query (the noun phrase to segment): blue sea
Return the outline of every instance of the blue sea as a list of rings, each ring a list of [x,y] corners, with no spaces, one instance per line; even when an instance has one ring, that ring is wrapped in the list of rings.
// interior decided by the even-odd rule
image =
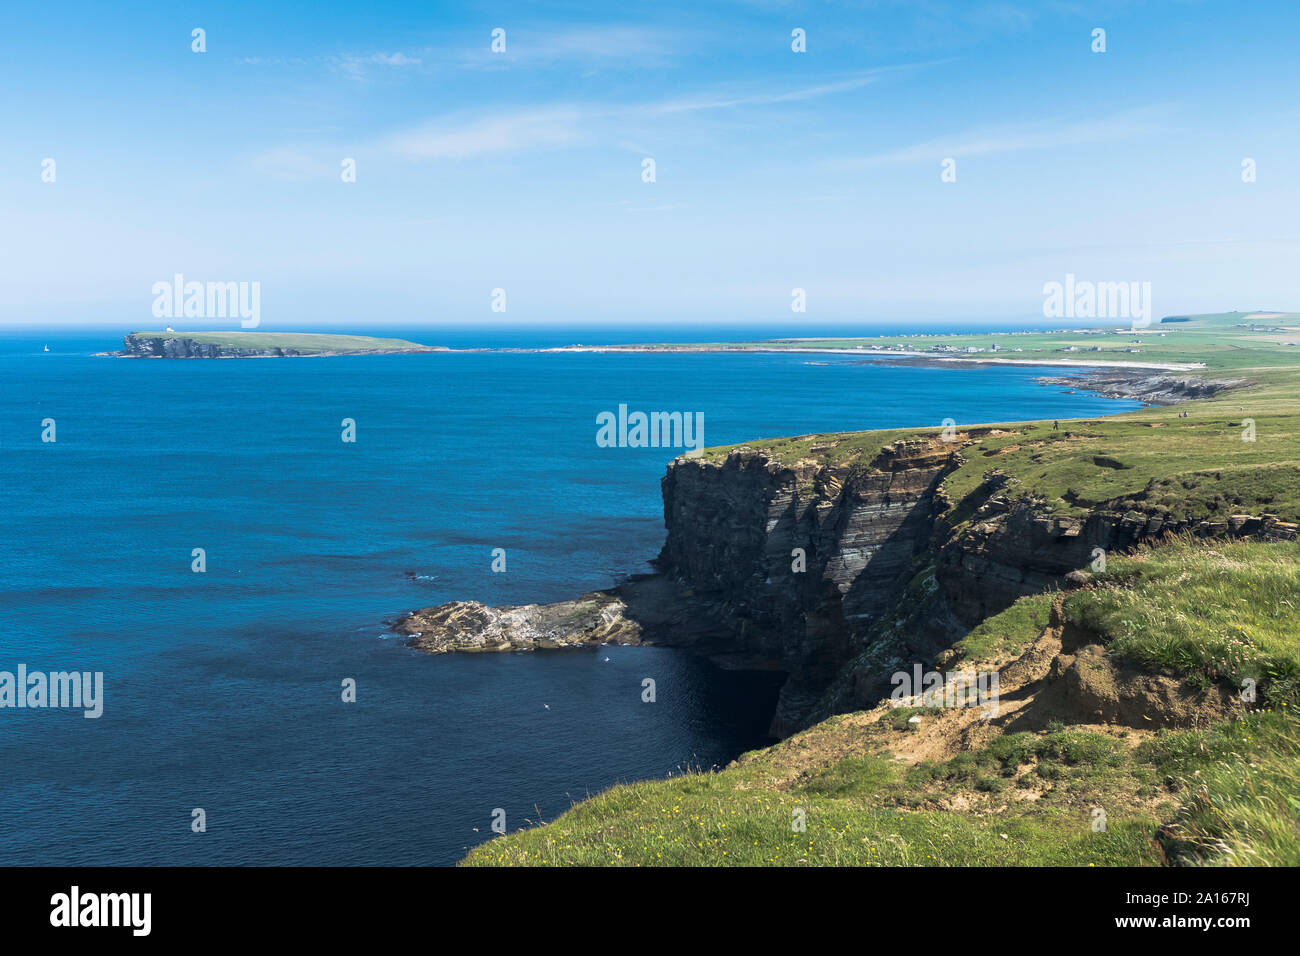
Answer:
[[[659,480],[674,450],[596,447],[596,415],[616,408],[704,413],[706,445],[820,431],[1102,415],[1136,405],[1036,384],[1036,369],[898,367],[839,355],[478,352],[309,359],[136,362],[92,355],[120,347],[121,331],[10,334],[0,353],[0,671],[103,671],[103,716],[92,721],[75,710],[0,709],[0,864],[450,864],[489,835],[498,808],[511,830],[556,817],[574,801],[616,783],[720,765],[763,743],[781,675],[727,671],[681,650],[618,647],[534,654],[432,656],[410,650],[385,625],[407,610],[457,599],[520,604],[568,598],[646,569],[664,539]],[[379,330],[433,344],[489,347],[767,337],[773,330],[719,330]],[[642,678],[656,679],[657,701],[642,702]],[[57,442],[41,442],[43,419],[55,419]],[[343,419],[356,421],[356,443],[341,441]],[[492,551],[505,549],[506,572],[492,572]],[[207,832],[192,832],[194,809],[203,808]],[[192,571],[194,548],[206,552],[206,572]],[[355,680],[356,702],[342,701],[344,680]]]

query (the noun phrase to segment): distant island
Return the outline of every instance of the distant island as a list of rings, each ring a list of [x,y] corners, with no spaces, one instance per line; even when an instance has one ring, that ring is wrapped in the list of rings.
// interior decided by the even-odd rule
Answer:
[[[177,332],[169,329],[164,331],[136,331],[124,336],[124,350],[104,354],[133,358],[198,359],[326,356],[409,353],[448,351],[442,347],[427,346],[401,339],[338,334],[234,331],[208,332]]]

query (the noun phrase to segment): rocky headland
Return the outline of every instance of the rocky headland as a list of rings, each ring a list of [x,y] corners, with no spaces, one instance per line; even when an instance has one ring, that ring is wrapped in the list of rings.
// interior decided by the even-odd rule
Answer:
[[[1252,383],[1246,378],[1217,379],[1189,376],[1179,376],[1139,369],[1091,369],[1064,376],[1045,376],[1035,379],[1039,384],[1061,386],[1091,392],[1112,398],[1136,400],[1155,405],[1170,405],[1192,400],[1211,397],[1223,391],[1244,388]]]
[[[325,356],[414,353],[445,350],[402,340],[312,333],[308,334],[250,332],[212,333],[162,333],[134,332],[124,336],[124,348],[112,355],[129,358],[206,359]]]
[[[930,436],[892,441],[872,453],[836,461],[836,448],[852,436],[829,436],[802,449],[797,457],[743,445],[712,457],[676,459],[661,482],[667,539],[655,563],[658,573],[634,577],[616,587],[553,604],[493,608],[474,602],[455,602],[414,612],[395,625],[414,647],[431,652],[543,649],[616,643],[687,647],[735,666],[778,668],[787,674],[772,723],[773,735],[785,736],[833,713],[870,707],[889,693],[888,674],[914,661],[932,661],[979,622],[1026,595],[1085,584],[1097,553],[1116,553],[1170,534],[1295,538],[1298,525],[1269,513],[1232,513],[1206,519],[1107,503],[1065,515],[1045,500],[1018,493],[1016,477],[993,468],[961,501],[950,500],[943,482],[960,468],[974,466],[964,454],[986,434],[1006,434],[985,428],[948,437]]]

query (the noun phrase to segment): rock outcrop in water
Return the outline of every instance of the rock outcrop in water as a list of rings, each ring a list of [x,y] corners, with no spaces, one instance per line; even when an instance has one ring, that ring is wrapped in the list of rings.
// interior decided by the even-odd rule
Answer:
[[[665,575],[635,575],[614,588],[585,594],[572,600],[545,604],[493,607],[472,601],[458,601],[414,612],[394,624],[394,631],[410,636],[409,645],[431,653],[466,652],[493,652],[644,643],[694,648],[713,655],[731,655],[740,666],[763,666],[763,659],[733,655],[737,648],[716,617],[713,603],[696,595],[691,588]]]
[[[1098,368],[1062,376],[1043,376],[1036,380],[1041,384],[1071,387],[1116,399],[1131,399],[1154,405],[1170,405],[1192,400],[1212,397],[1224,391],[1243,388],[1253,383],[1246,378],[1220,379],[1208,379],[1203,377],[1177,376],[1140,369],[1106,369]]]

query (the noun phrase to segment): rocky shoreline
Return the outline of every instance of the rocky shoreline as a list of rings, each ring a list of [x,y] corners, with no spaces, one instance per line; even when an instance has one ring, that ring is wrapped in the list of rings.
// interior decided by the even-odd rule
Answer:
[[[1098,394],[1110,398],[1136,400],[1151,405],[1172,405],[1187,401],[1212,397],[1220,392],[1250,386],[1251,381],[1244,378],[1220,379],[1215,380],[1171,375],[1133,369],[1114,370],[1108,369],[1092,369],[1064,376],[1043,376],[1034,380],[1040,384],[1066,387]]]
[[[456,601],[412,612],[393,624],[393,631],[407,636],[410,647],[433,654],[525,651],[615,645],[655,645],[693,648],[701,653],[726,655],[735,664],[730,643],[718,640],[723,628],[712,616],[714,609],[711,602],[696,595],[692,589],[661,573],[633,575],[613,588],[586,593],[574,599],[550,603],[492,607],[473,601]],[[750,655],[744,662],[757,668],[773,667],[774,662]]]
[[[1140,369],[1174,372],[1194,371],[1205,368],[1204,363],[1176,363],[1122,360],[1107,360],[1079,357],[1056,359],[1013,358],[1005,356],[956,354],[874,348],[810,347],[746,344],[692,344],[572,346],[501,349],[500,351],[551,353],[575,352],[586,353],[739,353],[822,355],[844,355],[866,358],[874,363],[876,359],[892,360],[889,364],[949,367],[956,365],[1013,365],[1034,367]]]

